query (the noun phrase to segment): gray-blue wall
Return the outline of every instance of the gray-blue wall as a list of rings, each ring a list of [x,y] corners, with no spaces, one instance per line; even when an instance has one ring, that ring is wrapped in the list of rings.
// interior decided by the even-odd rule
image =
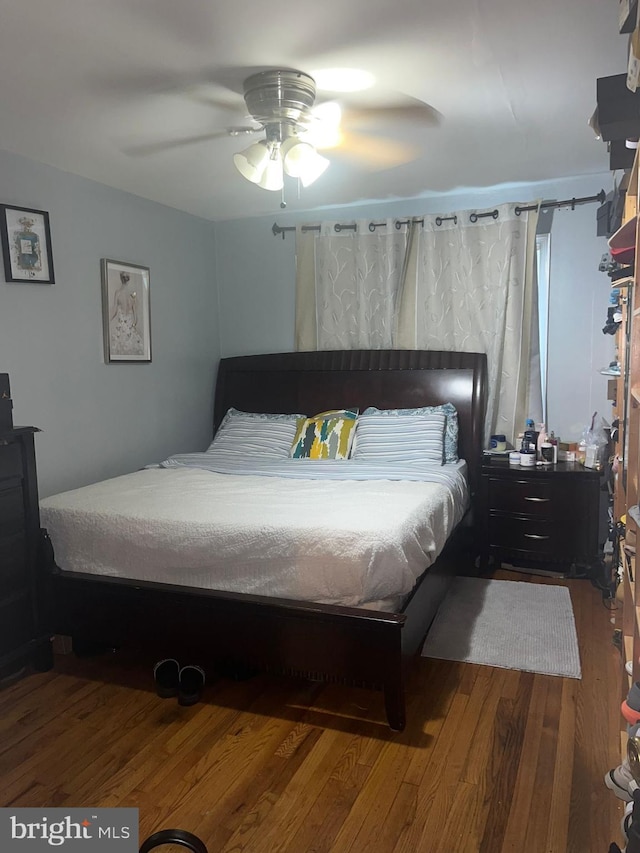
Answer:
[[[597,412],[610,424],[612,419],[611,403],[607,399],[607,385],[609,377],[600,373],[615,356],[614,338],[601,332],[607,318],[611,288],[609,278],[597,268],[602,255],[609,252],[606,238],[595,236],[595,204],[582,207],[555,211],[551,232],[550,275],[548,400],[551,426],[561,436],[579,440],[584,428],[590,424],[593,413]]]
[[[479,192],[463,191],[445,196],[330,209],[310,214],[287,214],[274,208],[274,216],[216,223],[216,277],[220,287],[221,347],[222,356],[289,350],[293,348],[295,301],[295,237],[289,232],[283,240],[270,232],[274,221],[281,225],[330,220],[348,221],[359,218],[377,220],[387,217],[440,213],[486,207],[509,201],[559,200],[592,195],[611,188],[611,174],[604,174],[526,186],[503,185]],[[551,240],[549,343],[548,428],[565,438],[577,438],[595,410],[610,420],[611,405],[606,398],[607,379],[598,372],[613,359],[613,339],[600,331],[606,320],[609,295],[609,279],[597,269],[600,256],[608,250],[606,239],[596,237],[596,204],[554,211]]]
[[[132,470],[173,453],[203,449],[210,440],[213,386],[219,356],[289,350],[294,346],[295,258],[293,235],[276,239],[270,231],[274,220],[283,225],[327,219],[400,216],[485,207],[505,201],[579,197],[609,188],[611,177],[607,174],[528,187],[499,186],[482,192],[462,192],[436,198],[347,207],[294,216],[278,210],[270,217],[212,223],[6,152],[0,152],[0,202],[46,210],[50,213],[56,284],[7,284],[0,269],[0,371],[10,373],[16,423],[38,425],[43,431],[36,439],[42,496]],[[595,204],[555,212],[552,231],[550,325],[549,426],[562,436],[577,437],[594,410],[609,415],[605,378],[598,373],[613,357],[613,338],[602,334],[609,297],[608,279],[596,269],[607,242],[595,236]],[[153,363],[105,365],[103,357],[100,259],[104,256],[150,267]]]
[[[0,269],[0,371],[9,373],[14,403],[14,423],[41,427],[36,443],[41,496],[130,471],[175,452],[200,450],[210,441],[213,387],[220,350],[213,223],[6,152],[0,152],[0,202],[49,211],[55,273],[55,285],[6,283]],[[152,363],[105,364],[103,354],[100,262],[103,257],[149,266],[152,343]]]

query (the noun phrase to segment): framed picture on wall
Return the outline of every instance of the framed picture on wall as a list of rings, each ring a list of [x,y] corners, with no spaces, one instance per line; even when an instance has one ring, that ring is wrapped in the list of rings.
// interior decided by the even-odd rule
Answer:
[[[54,276],[49,217],[48,213],[44,211],[10,205],[0,204],[0,238],[2,249],[6,283],[31,283],[50,284],[54,283]]]
[[[104,351],[106,363],[123,362],[151,362],[150,298],[149,300],[150,278],[149,268],[143,266],[102,258],[101,266]]]

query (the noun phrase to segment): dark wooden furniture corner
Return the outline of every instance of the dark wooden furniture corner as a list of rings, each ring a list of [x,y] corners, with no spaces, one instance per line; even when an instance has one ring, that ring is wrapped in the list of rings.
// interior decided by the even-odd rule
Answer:
[[[9,677],[30,664],[41,670],[49,668],[52,662],[50,638],[42,623],[40,601],[41,588],[37,581],[39,539],[40,531],[34,440],[35,427],[17,427],[0,430],[0,679]]]

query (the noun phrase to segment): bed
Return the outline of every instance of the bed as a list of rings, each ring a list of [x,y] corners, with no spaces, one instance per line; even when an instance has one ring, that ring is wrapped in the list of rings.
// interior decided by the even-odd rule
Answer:
[[[289,497],[291,515],[306,490],[321,489],[327,506],[344,488],[340,481],[311,486],[302,473],[300,482],[249,471],[239,477],[178,461],[170,479],[180,483],[185,498],[174,502],[181,523],[191,524],[171,555],[145,548],[144,526],[153,526],[142,516],[136,521],[137,507],[169,479],[164,467],[126,475],[130,496],[118,495],[118,479],[81,490],[71,499],[97,507],[90,529],[91,541],[83,571],[83,552],[73,563],[74,523],[60,524],[56,497],[42,502],[43,524],[50,525],[55,559],[42,569],[43,583],[50,591],[52,632],[72,636],[75,649],[103,646],[152,648],[155,657],[178,656],[225,669],[256,669],[326,682],[337,682],[383,690],[389,727],[401,731],[406,723],[402,671],[407,660],[416,653],[459,565],[459,546],[470,530],[478,487],[486,393],[486,356],[472,353],[374,350],[268,354],[221,359],[215,391],[214,433],[230,408],[244,412],[318,413],[340,406],[363,411],[371,405],[383,410],[454,404],[458,420],[458,449],[468,491],[469,512],[458,512],[447,524],[447,541],[437,542],[437,559],[426,568],[416,563],[404,579],[403,596],[391,597],[372,557],[369,575],[377,580],[355,597],[347,586],[341,595],[330,596],[347,570],[325,556],[315,560],[312,585],[291,584],[296,563],[279,565],[278,558],[270,559],[270,522],[262,495],[262,525],[251,534],[253,495],[265,491],[274,508]],[[226,587],[223,576],[205,579],[197,561],[201,508],[218,493],[218,514],[231,502],[236,487],[249,507],[242,532],[243,547],[254,549],[250,584],[245,576],[241,592]],[[421,518],[424,483],[387,483],[380,494],[374,476],[349,485],[351,497],[373,533],[391,523],[402,507]],[[106,575],[93,565],[95,554],[109,537],[105,508],[119,505],[119,525],[115,529],[124,568]],[[234,561],[223,534],[232,519],[224,517],[216,541],[222,566]],[[285,555],[298,553],[301,564],[315,550],[313,541],[293,542]],[[175,519],[163,509],[155,525],[168,544]],[[394,562],[393,549],[385,550],[387,537],[381,534],[380,563]],[[314,527],[318,539],[338,539],[342,532],[329,535]],[[389,510],[376,516],[376,503],[386,500]],[[430,525],[438,532],[446,527],[438,519]],[[348,541],[347,552],[352,553],[358,536]],[[289,468],[305,471],[295,460]]]

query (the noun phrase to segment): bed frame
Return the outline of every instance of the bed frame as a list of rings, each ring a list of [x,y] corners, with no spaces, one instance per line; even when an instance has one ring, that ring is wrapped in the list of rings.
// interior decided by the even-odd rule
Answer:
[[[76,651],[96,645],[152,647],[156,659],[168,656],[214,666],[246,667],[327,682],[338,682],[383,690],[388,723],[394,731],[405,728],[403,662],[417,651],[456,571],[455,535],[433,566],[423,574],[401,612],[393,613],[106,577],[62,571],[53,563],[42,571],[50,586],[52,633],[72,636]],[[473,503],[478,490],[486,396],[486,358],[485,354],[402,350],[348,351],[284,353],[227,358],[220,360],[215,397],[214,425],[217,429],[228,407],[257,412],[303,412],[311,414],[330,409],[375,406],[381,408],[412,407],[452,402],[457,408],[459,420],[459,454],[467,460]]]

